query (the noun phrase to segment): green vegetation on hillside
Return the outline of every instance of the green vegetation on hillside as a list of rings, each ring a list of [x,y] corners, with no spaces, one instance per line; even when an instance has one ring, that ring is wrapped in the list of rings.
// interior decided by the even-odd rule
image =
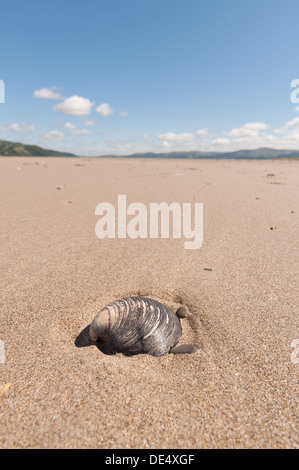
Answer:
[[[76,155],[69,153],[64,152],[60,152],[52,150],[44,149],[36,145],[30,145],[0,140],[0,156],[56,156],[60,156],[75,157]]]

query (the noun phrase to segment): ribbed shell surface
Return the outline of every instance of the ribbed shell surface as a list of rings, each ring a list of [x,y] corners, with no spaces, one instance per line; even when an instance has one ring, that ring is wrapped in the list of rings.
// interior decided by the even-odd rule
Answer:
[[[144,297],[131,297],[117,300],[102,309],[95,318],[90,326],[90,335],[93,340],[98,341],[103,341],[111,353],[118,352],[130,355],[148,353],[155,356],[161,356],[167,353],[173,347],[177,344],[182,333],[180,321],[170,308],[152,299]]]

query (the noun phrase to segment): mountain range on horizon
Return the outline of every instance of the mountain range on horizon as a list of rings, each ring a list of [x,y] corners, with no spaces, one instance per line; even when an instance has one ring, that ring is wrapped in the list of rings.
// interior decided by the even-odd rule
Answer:
[[[299,158],[299,150],[279,149],[275,149],[266,147],[254,149],[247,149],[227,152],[195,151],[181,151],[162,153],[145,152],[126,155],[117,155],[113,154],[101,155],[94,157],[82,157],[82,156],[67,152],[45,149],[37,145],[32,145],[15,142],[0,140],[0,156],[20,156],[24,157],[35,156],[55,157],[110,158],[157,158],[192,159],[256,159]]]
[[[120,157],[127,158],[161,158],[194,159],[206,159],[204,158],[213,159],[264,159],[287,158],[299,158],[299,150],[278,149],[266,148],[259,148],[255,149],[248,149],[226,152],[198,151],[182,151],[162,153],[154,153],[150,152],[144,153],[138,153],[127,155],[103,155],[97,158],[116,158]]]

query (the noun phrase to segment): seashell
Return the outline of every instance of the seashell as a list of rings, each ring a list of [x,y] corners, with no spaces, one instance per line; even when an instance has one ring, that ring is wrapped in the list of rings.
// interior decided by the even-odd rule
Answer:
[[[93,341],[98,341],[104,344],[104,349],[111,353],[122,353],[127,355],[142,354],[150,354],[154,356],[161,356],[167,353],[177,344],[182,333],[180,319],[173,313],[171,309],[155,300],[144,297],[132,297],[114,301],[100,311],[90,325],[90,336]]]

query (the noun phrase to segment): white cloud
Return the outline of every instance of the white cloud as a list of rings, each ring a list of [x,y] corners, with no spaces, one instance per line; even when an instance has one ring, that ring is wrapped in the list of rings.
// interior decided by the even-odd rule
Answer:
[[[0,130],[6,130],[15,132],[20,133],[24,133],[31,132],[35,130],[35,126],[30,124],[24,123],[26,122],[22,122],[20,123],[16,123],[9,125],[0,127]]]
[[[230,140],[225,138],[218,138],[212,141],[213,146],[214,145],[228,145],[230,142]]]
[[[172,147],[173,143],[168,141],[164,141],[163,140],[162,145],[164,148],[168,148]]]
[[[67,122],[64,124],[64,128],[69,130],[69,133],[72,135],[88,135],[93,133],[90,130],[86,129],[79,129],[78,130],[77,125],[74,124],[69,122]]]
[[[143,138],[143,142],[150,142],[152,140],[150,136],[146,134],[144,134]]]
[[[299,117],[297,117],[292,120],[287,122],[286,125],[289,129],[289,127],[293,128],[295,127],[299,127]]]
[[[20,122],[22,123],[16,123],[11,125],[10,128],[12,130],[15,132],[31,132],[35,130],[35,127],[32,125],[28,124],[24,122]]]
[[[61,103],[53,107],[54,110],[64,114],[73,115],[86,115],[90,114],[91,110],[95,103],[86,98],[76,95],[67,98]]]
[[[260,131],[268,128],[268,125],[264,123],[260,122],[255,122],[251,123],[248,123],[243,126],[239,128],[233,128],[230,132],[224,133],[226,135],[232,137],[256,137],[258,136]]]
[[[35,90],[32,95],[36,98],[40,98],[56,100],[61,100],[65,99],[58,93],[48,88],[43,88],[39,90]]]
[[[96,124],[96,122],[94,121],[89,121],[85,122],[85,125],[88,126],[92,126]]]
[[[243,126],[247,129],[256,130],[258,131],[267,129],[269,127],[266,123],[258,122],[254,122],[252,123],[248,123]]]
[[[105,116],[112,115],[114,112],[109,103],[103,103],[97,107],[96,110],[97,112],[103,116]]]
[[[52,130],[42,135],[43,140],[57,142],[55,141],[60,141],[64,139],[64,134],[56,130]]]
[[[284,134],[286,131],[287,130],[285,126],[284,128],[278,128],[273,130],[273,133],[276,134]]]
[[[293,132],[287,134],[282,137],[282,142],[288,142],[286,141],[295,142],[299,142],[299,134],[298,130],[294,130]]]
[[[276,136],[276,142],[280,144],[279,145],[281,148],[285,146],[290,146],[294,147],[294,143],[295,143],[299,142],[299,117],[294,118],[294,119],[287,122],[286,123],[284,127],[280,128],[274,130],[273,133],[281,136],[279,140]]]
[[[88,135],[92,134],[92,132],[86,129],[72,129],[71,131],[70,129],[70,134],[73,135]]]
[[[129,116],[128,115],[128,112],[124,111],[119,112],[119,115],[125,117]]]
[[[64,128],[69,129],[76,129],[77,127],[76,125],[69,122],[67,122],[64,124]]]
[[[203,136],[208,136],[208,130],[206,129],[200,129],[196,131],[196,135]]]
[[[160,140],[172,142],[176,143],[189,142],[193,140],[194,140],[194,135],[190,133],[186,133],[176,134],[171,132],[167,132],[169,133],[161,134],[158,137]]]
[[[270,134],[265,136],[264,135],[265,140],[270,143],[275,143],[277,141],[277,137]]]

